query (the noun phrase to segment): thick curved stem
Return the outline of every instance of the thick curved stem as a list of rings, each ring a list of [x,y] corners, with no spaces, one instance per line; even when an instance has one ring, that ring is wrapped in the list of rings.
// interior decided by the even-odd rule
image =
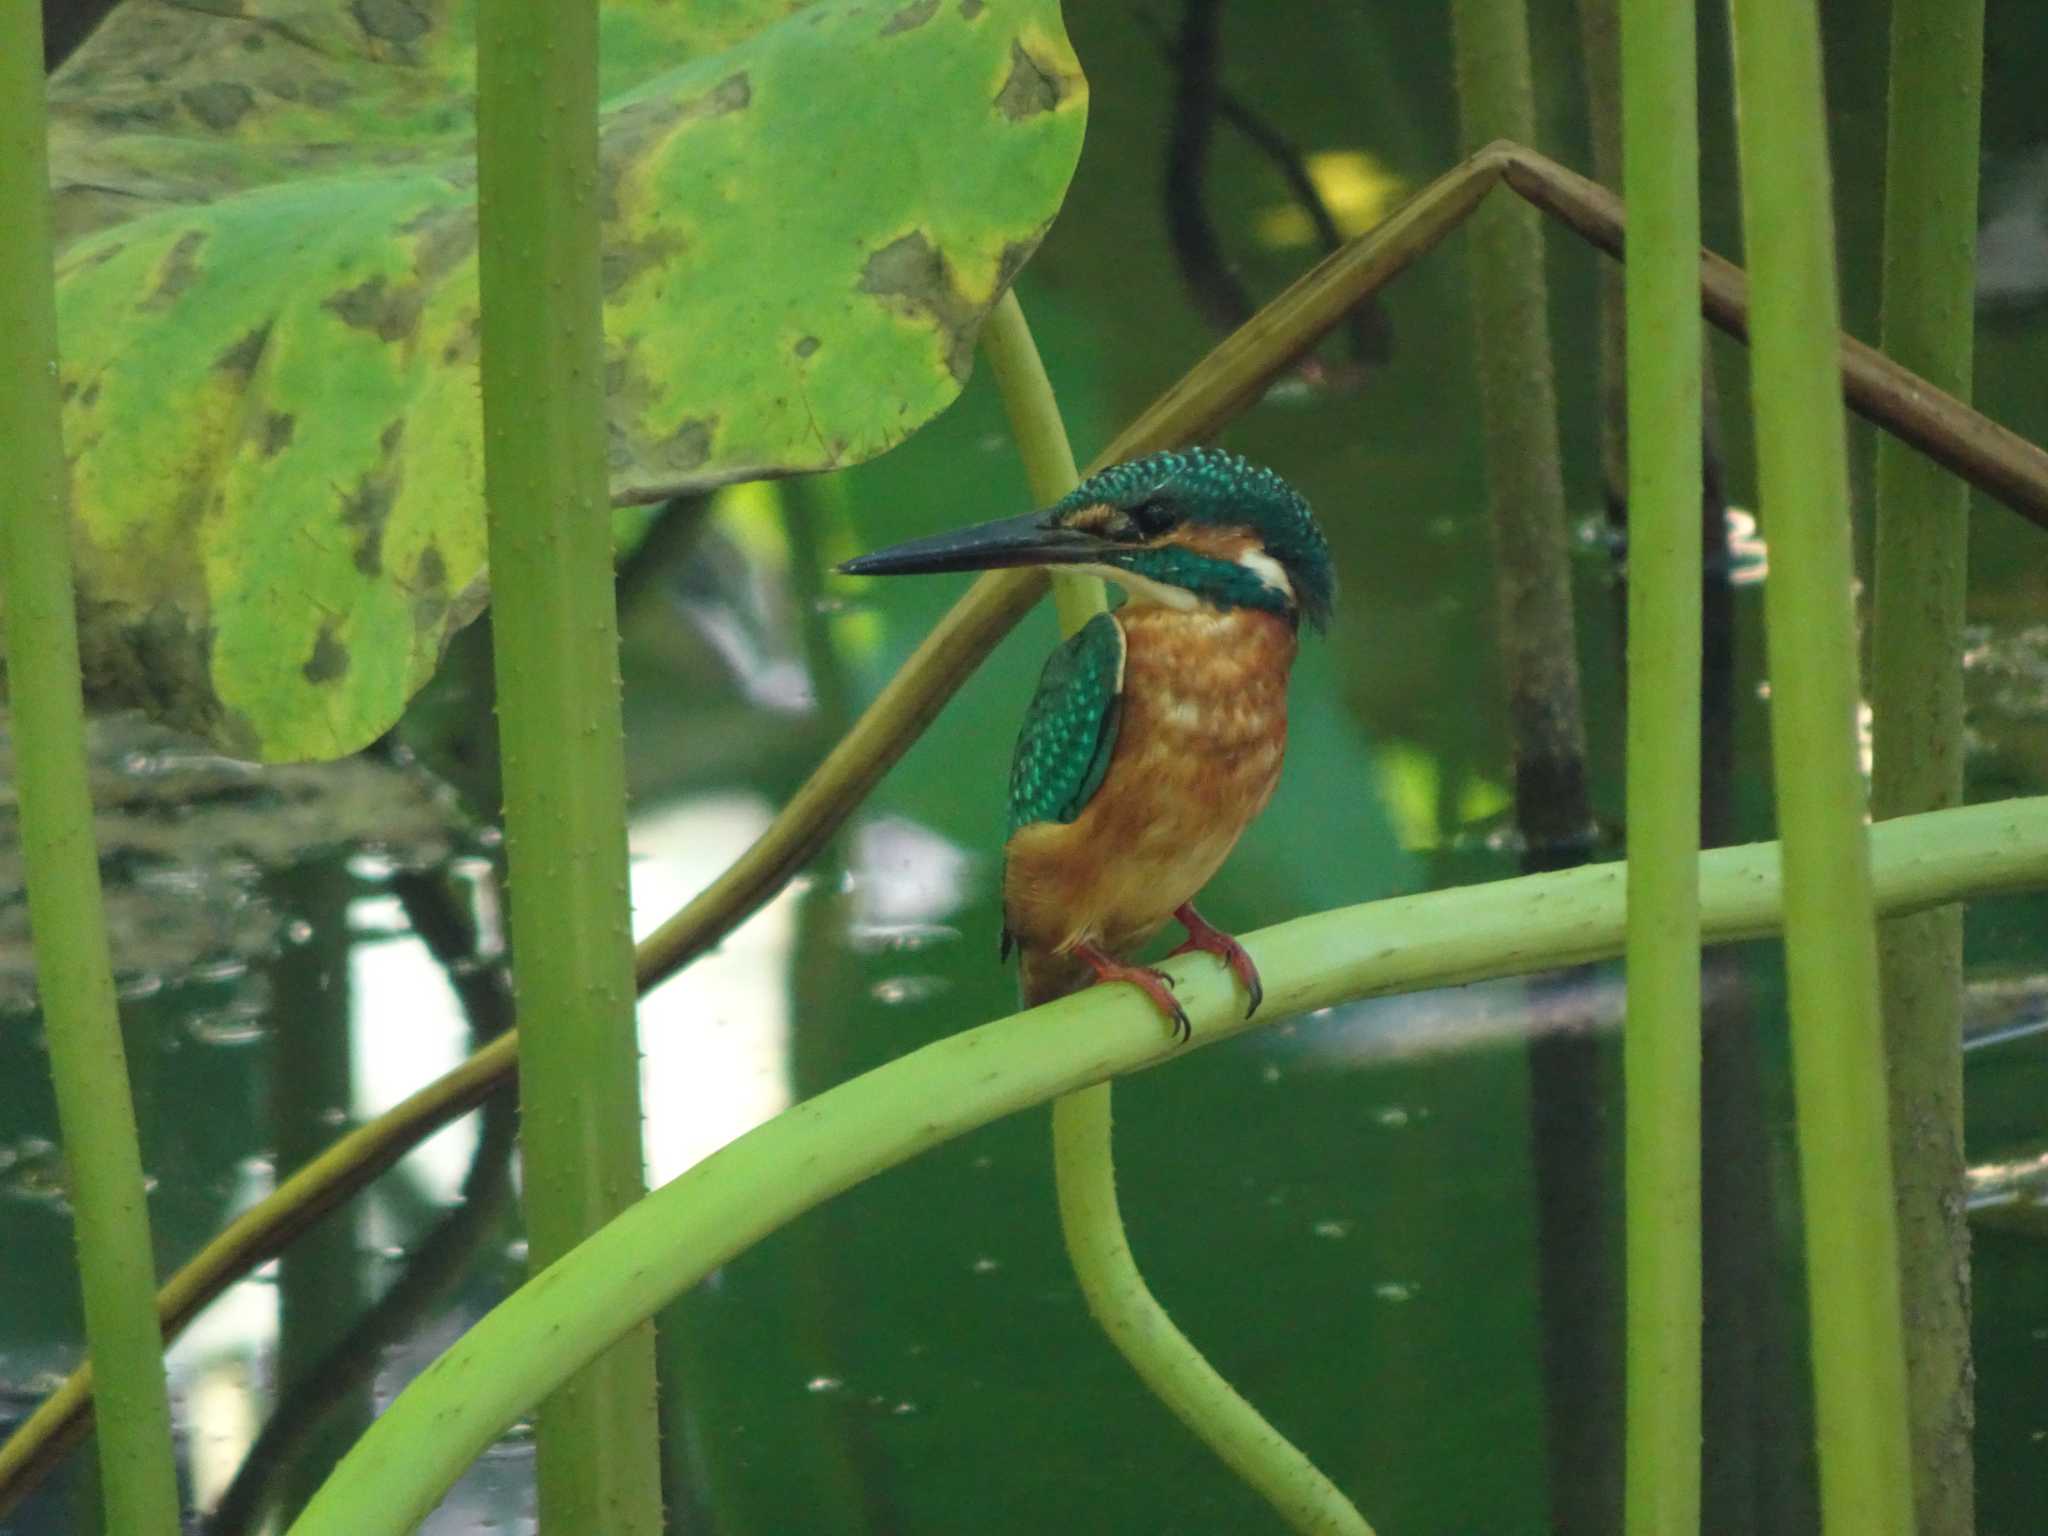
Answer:
[[[1171,1320],[1149,1290],[1132,1256],[1118,1207],[1112,1153],[1111,1083],[1102,1082],[1061,1097],[1053,1105],[1054,1143],[1060,1214],[1068,1251],[1091,1313],[1150,1390],[1232,1470],[1265,1497],[1296,1532],[1371,1535],[1371,1528],[1350,1501],[1225,1380]]]
[[[411,1529],[503,1428],[626,1329],[793,1218],[869,1177],[986,1123],[1115,1076],[1186,1055],[1168,1042],[1153,1005],[1127,988],[1091,988],[1035,1010],[942,1039],[802,1103],[736,1140],[647,1197],[496,1307],[407,1388],[342,1462],[293,1528],[291,1536],[392,1536]],[[1196,1028],[1197,1049],[1304,1012],[1364,996],[1407,992],[1612,958],[1621,951],[1625,927],[1624,867],[1607,864],[1387,900],[1306,917],[1241,937],[1267,985],[1267,1004],[1255,1021],[1245,1019],[1236,980],[1205,957],[1166,964]],[[1891,916],[1978,895],[2048,886],[2048,796],[1894,819],[1867,830],[1880,910]],[[1700,926],[1708,944],[1757,938],[1777,931],[1784,902],[1777,843],[1711,851],[1701,857]]]

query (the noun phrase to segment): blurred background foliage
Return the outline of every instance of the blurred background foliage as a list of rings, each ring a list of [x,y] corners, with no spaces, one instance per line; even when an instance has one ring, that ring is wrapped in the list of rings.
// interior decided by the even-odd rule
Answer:
[[[1621,1412],[1604,1374],[1545,1405],[1525,1054],[1544,1031],[1591,1030],[1613,1079],[1619,990],[1609,967],[1549,987],[1501,984],[1353,1005],[1189,1056],[1120,1090],[1123,1205],[1153,1287],[1217,1364],[1388,1531],[1547,1530],[1547,1431]],[[1057,1239],[1044,1118],[1029,1115],[964,1138],[813,1213],[718,1274],[661,1317],[669,1499],[676,1529],[712,1533],[1263,1529],[1259,1506],[1149,1399],[1086,1318]],[[381,754],[325,768],[253,771],[130,720],[98,728],[118,960],[162,1262],[175,1265],[327,1130],[376,1114],[492,1027],[496,843],[474,808],[494,804],[486,637],[475,626]],[[1287,777],[1208,898],[1218,923],[1245,927],[1348,901],[1512,873],[1463,243],[1454,238],[1234,426],[1225,444],[1282,470],[1319,509],[1344,582],[1336,625],[1303,651]],[[1082,457],[1316,255],[1317,211],[1351,234],[1456,158],[1448,21],[1437,7],[1261,8],[1076,6],[1066,20],[1093,92],[1087,141],[1070,196],[1019,287]],[[638,905],[655,922],[736,854],[956,594],[948,580],[860,585],[824,573],[860,548],[1022,507],[1024,483],[984,370],[935,423],[872,465],[826,477],[733,488],[666,508],[620,575]],[[788,1102],[1014,1003],[994,953],[1002,785],[1016,718],[1054,631],[1049,611],[1021,625],[885,781],[864,814],[792,889],[642,1008],[650,1163],[659,1180]],[[321,1264],[277,1264],[217,1303],[172,1355],[191,1500],[235,1530],[303,1495],[370,1410],[520,1277],[524,1249],[502,1186],[505,1138],[472,1122],[449,1129],[323,1227]],[[2024,1192],[2048,1151],[2044,900],[2013,897],[1971,909],[1969,1145],[1985,1207],[1976,1241],[1980,1528],[2033,1530],[2048,1393],[2048,1231]],[[1779,954],[1757,943],[1709,971],[1710,1029],[1753,1031],[1754,1254],[1709,1339],[1708,1528],[1804,1532],[1812,1499]],[[2048,17],[2018,0],[1989,5],[1977,404],[2030,439],[2048,439],[2048,109],[2037,85]],[[16,897],[0,924],[0,1427],[28,1409],[80,1345],[63,1186]],[[1621,803],[1617,557],[1602,514],[1594,256],[1554,231],[1547,246],[1595,804],[1613,837]],[[1971,547],[1970,798],[2048,787],[2048,600],[2036,530],[1979,499]],[[1713,341],[1730,501],[1732,837],[1771,836],[1759,594],[1769,554],[1753,518],[1744,356]],[[1846,327],[1875,338],[1885,29],[1841,0],[1824,6]],[[1576,18],[1567,0],[1532,0],[1542,151],[1590,163]],[[1706,241],[1739,257],[1726,34],[1709,6],[1701,53]],[[515,1431],[475,1468],[429,1530],[518,1529],[530,1516],[530,1442]],[[67,1474],[11,1519],[23,1536],[92,1529],[90,1478]],[[416,936],[452,908],[469,954],[440,966]],[[278,1402],[302,1422],[237,1471]],[[1861,530],[1871,429],[1851,424]],[[1614,1208],[1583,1240],[1616,1267]],[[0,847],[0,890],[19,891],[18,860]],[[58,48],[85,13],[51,12]]]

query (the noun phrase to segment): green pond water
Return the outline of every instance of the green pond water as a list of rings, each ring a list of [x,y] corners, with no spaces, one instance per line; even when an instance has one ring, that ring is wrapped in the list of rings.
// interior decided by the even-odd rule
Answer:
[[[1619,1317],[1619,979],[1605,968],[1341,1007],[1182,1057],[1117,1087],[1120,1186],[1138,1260],[1185,1331],[1392,1536],[1610,1530]],[[845,1194],[723,1269],[660,1315],[667,1491],[675,1530],[707,1533],[1244,1532],[1274,1520],[1147,1396],[1087,1318],[1059,1246],[1044,1112],[998,1123]],[[406,759],[258,773],[128,720],[98,727],[104,845],[160,1259],[167,1271],[301,1159],[435,1075],[499,1023],[497,840],[460,808],[489,781],[482,633],[466,636],[405,739],[446,785]],[[1217,923],[1243,929],[1351,901],[1514,874],[1462,241],[1454,239],[1388,291],[1368,366],[1339,337],[1324,381],[1285,384],[1223,438],[1289,476],[1318,508],[1342,569],[1337,622],[1303,649],[1284,784],[1203,902]],[[673,516],[623,583],[637,906],[651,927],[737,855],[965,584],[956,578],[858,584],[820,574],[859,549],[1027,504],[992,389],[980,375],[956,408],[887,459],[828,480],[741,489]],[[789,1103],[1014,1006],[1013,977],[996,962],[998,837],[1014,725],[1055,629],[1043,612],[1002,645],[819,862],[716,952],[652,995],[642,1011],[650,1172],[662,1180]],[[380,1405],[524,1272],[507,1099],[438,1137],[204,1314],[171,1354],[181,1464],[199,1530],[274,1530]],[[1717,952],[1710,966],[1708,1528],[1776,1533],[1814,1529],[1781,954],[1761,942]],[[1217,337],[1172,258],[1164,223],[1170,70],[1133,9],[1078,7],[1069,22],[1094,91],[1088,146],[1071,199],[1020,288],[1084,458]],[[2048,1154],[2048,899],[2025,896],[1972,908],[1968,1151],[1985,1176],[1975,1256],[1981,1530],[2033,1536],[2048,1459],[2048,1226],[1997,1200],[1998,1175]],[[1341,217],[1357,219],[1455,161],[1447,22],[1432,8],[1236,9],[1223,16],[1224,82],[1318,161]],[[62,1156],[31,990],[11,829],[0,851],[0,1429],[20,1419],[79,1356],[81,1333]],[[2048,434],[2048,108],[2037,86],[2048,30],[2038,9],[1992,4],[1978,403],[2037,442]],[[2041,532],[1980,497],[1972,533],[1971,798],[2048,789],[2048,566]],[[1600,519],[1594,257],[1560,234],[1549,251],[1594,788],[1608,857],[1622,847],[1617,585]],[[1727,838],[1772,836],[1760,604],[1769,555],[1753,518],[1744,352],[1715,342],[1734,535]],[[1847,325],[1874,337],[1885,30],[1859,6],[1826,6]],[[1226,126],[1217,133],[1206,203],[1240,281],[1265,297],[1312,259],[1272,165]],[[531,1428],[522,1424],[488,1452],[426,1528],[436,1534],[532,1529]],[[1543,149],[1586,164],[1575,29],[1568,6],[1538,0]],[[1708,243],[1738,255],[1725,36],[1703,39]],[[97,1529],[89,1457],[77,1457],[2,1526],[22,1536]],[[477,951],[444,966],[416,932],[452,912],[482,929]],[[1852,428],[1859,498],[1866,498],[1872,433]]]

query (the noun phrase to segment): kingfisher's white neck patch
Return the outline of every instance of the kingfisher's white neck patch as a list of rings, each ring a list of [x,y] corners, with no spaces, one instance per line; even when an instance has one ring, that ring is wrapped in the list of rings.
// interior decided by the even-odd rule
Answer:
[[[1277,560],[1260,550],[1248,549],[1236,555],[1236,563],[1254,573],[1267,588],[1284,595],[1291,604],[1297,600],[1294,587],[1285,570]]]

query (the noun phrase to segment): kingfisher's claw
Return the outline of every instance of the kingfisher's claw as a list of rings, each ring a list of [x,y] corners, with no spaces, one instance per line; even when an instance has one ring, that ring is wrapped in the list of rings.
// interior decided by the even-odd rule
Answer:
[[[1073,953],[1094,971],[1098,982],[1123,981],[1136,986],[1170,1023],[1176,1044],[1185,1044],[1192,1036],[1191,1022],[1185,1010],[1173,995],[1174,980],[1156,969],[1121,962],[1088,945],[1077,945]]]
[[[1213,927],[1196,912],[1191,903],[1185,903],[1175,911],[1175,917],[1188,932],[1188,939],[1170,953],[1174,955],[1197,951],[1212,954],[1222,959],[1245,988],[1249,996],[1246,1019],[1256,1013],[1263,1001],[1263,986],[1257,970],[1248,953],[1236,939]]]

